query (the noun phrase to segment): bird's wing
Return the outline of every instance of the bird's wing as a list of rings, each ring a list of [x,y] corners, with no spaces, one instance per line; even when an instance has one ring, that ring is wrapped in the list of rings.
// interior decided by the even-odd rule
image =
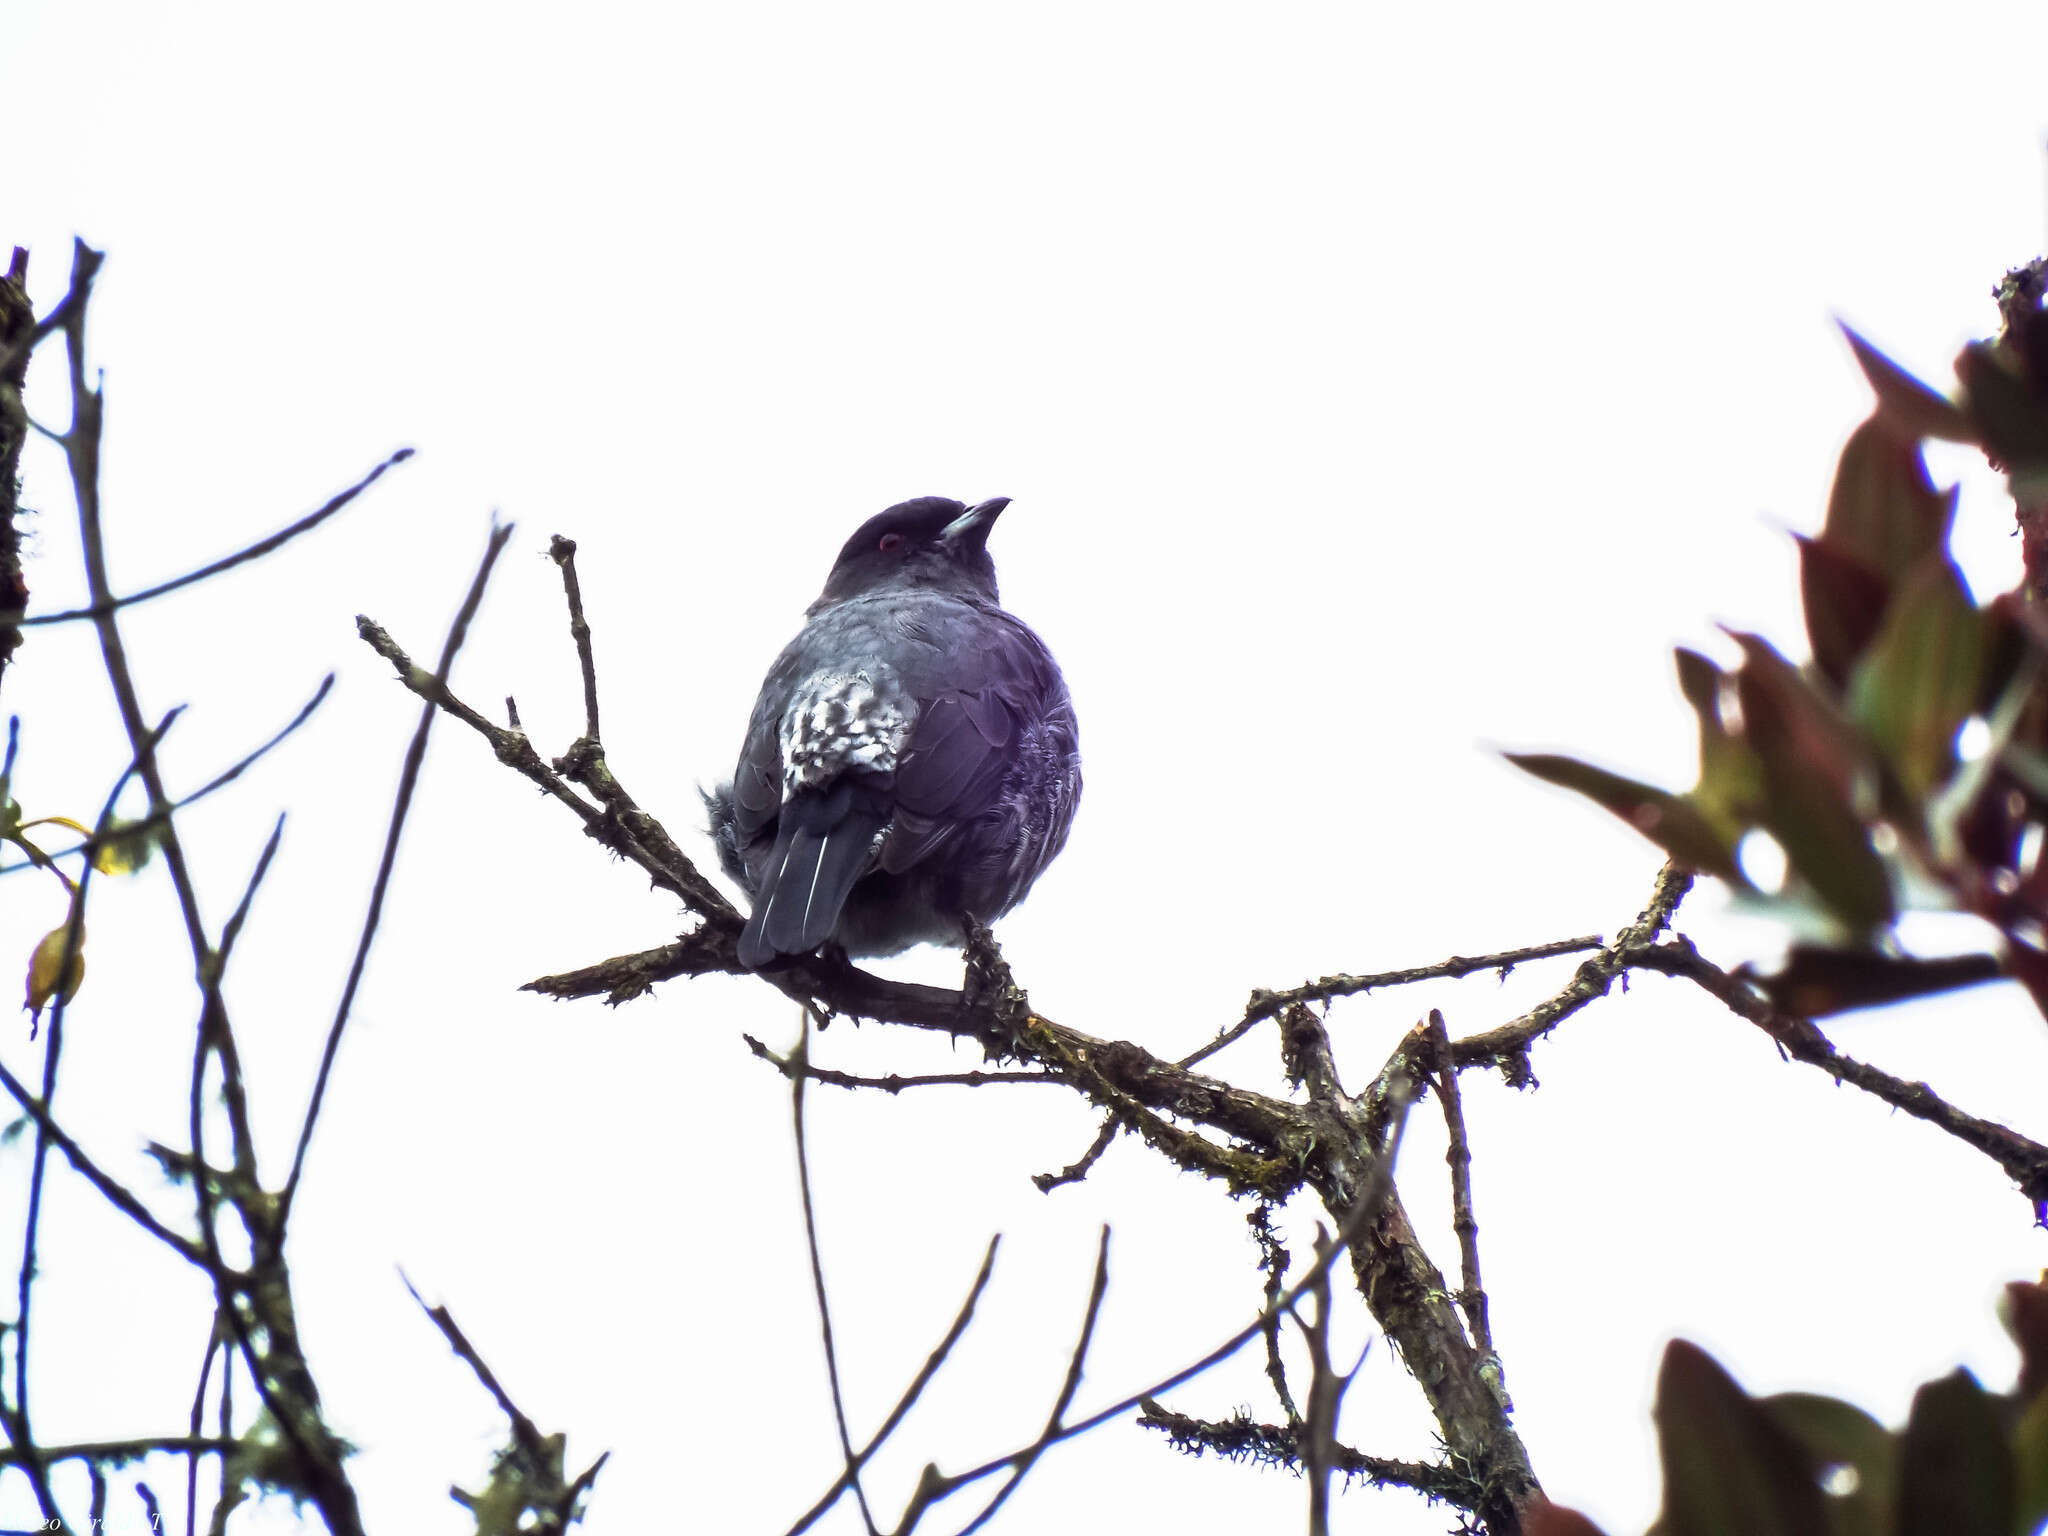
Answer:
[[[752,725],[734,776],[732,791],[737,845],[744,848],[763,835],[776,821],[782,802],[783,769],[780,738],[773,722],[757,718]]]
[[[890,873],[903,873],[955,841],[970,822],[992,804],[1011,761],[1011,748],[1017,734],[1020,701],[1002,687],[993,685],[977,690],[948,690],[924,703],[915,729],[897,768],[894,790],[895,816],[880,862]]]

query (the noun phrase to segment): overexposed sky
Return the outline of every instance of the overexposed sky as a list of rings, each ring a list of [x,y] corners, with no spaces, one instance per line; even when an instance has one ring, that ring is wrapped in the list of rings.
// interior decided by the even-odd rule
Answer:
[[[118,587],[174,576],[298,516],[402,443],[420,453],[345,517],[271,560],[127,617],[147,705],[190,704],[164,751],[174,783],[196,784],[284,721],[330,669],[338,691],[307,732],[181,823],[217,926],[281,808],[286,840],[228,985],[272,1178],[282,1174],[369,883],[414,705],[352,631],[366,611],[418,656],[435,650],[496,511],[519,525],[454,683],[482,708],[512,693],[544,754],[580,730],[581,704],[548,534],[579,539],[614,770],[705,859],[695,787],[728,771],[760,676],[855,524],[904,496],[1015,497],[992,543],[1007,600],[1056,650],[1076,696],[1089,780],[1070,848],[1000,935],[1038,1006],[1074,1026],[1181,1054],[1235,1016],[1248,990],[1617,928],[1641,907],[1658,857],[1617,823],[1506,768],[1496,748],[1564,749],[1680,786],[1694,747],[1667,653],[1735,623],[1800,648],[1791,530],[1816,527],[1837,448],[1868,402],[1833,315],[1937,383],[1961,342],[1994,326],[1989,285],[2048,239],[2038,6],[447,6],[80,6],[30,3],[0,18],[0,93],[10,124],[0,242],[28,245],[39,306],[61,294],[74,233],[110,253],[92,314],[108,394],[105,496]],[[448,1483],[481,1484],[503,1420],[402,1290],[396,1266],[455,1313],[520,1404],[582,1463],[609,1448],[588,1530],[780,1531],[836,1473],[781,1081],[739,1039],[791,1040],[795,1010],[752,983],[674,984],[617,1012],[517,993],[520,982],[671,938],[678,913],[444,721],[312,1158],[291,1241],[302,1331],[375,1531],[461,1532]],[[1917,1382],[1965,1360],[2001,1386],[2011,1372],[1991,1300],[2048,1259],[2022,1200],[1982,1158],[1802,1068],[1674,983],[1647,977],[1537,1049],[1534,1095],[1467,1077],[1481,1243],[1518,1423],[1548,1490],[1627,1533],[1654,1513],[1651,1374],[1672,1333],[1706,1343],[1752,1388],[1833,1390],[1897,1419]],[[1079,1155],[1095,1119],[1058,1092],[939,1089],[895,1097],[813,1094],[814,1171],[855,1432],[876,1422],[948,1321],[995,1229],[1004,1252],[974,1332],[872,1477],[879,1505],[898,1509],[926,1459],[953,1469],[1028,1440],[1057,1388],[1102,1221],[1113,1225],[1111,1289],[1079,1408],[1110,1401],[1204,1352],[1258,1305],[1244,1208],[1123,1143],[1085,1184],[1041,1197],[1028,1180]],[[46,1208],[35,1400],[48,1440],[181,1431],[210,1316],[205,1291],[58,1168]],[[95,893],[88,982],[70,1016],[59,1116],[168,1212],[142,1141],[181,1139],[195,999],[161,871]],[[1189,1460],[1127,1425],[1049,1455],[999,1529],[1288,1529],[1303,1501],[1288,1475]],[[2048,1030],[2015,988],[1838,1023],[1841,1046],[2039,1138]],[[29,813],[89,817],[127,757],[88,632],[35,631],[0,694],[23,727],[16,791]],[[1428,1005],[1463,1033],[1496,1024],[1566,980],[1565,963],[1337,1006],[1339,1060],[1360,1083]],[[38,442],[24,460],[38,606],[83,595],[59,456]],[[1379,1343],[1347,1408],[1345,1439],[1377,1454],[1428,1454],[1421,1399]],[[1966,476],[1958,554],[1981,595],[2016,578],[2009,506],[1979,467]],[[977,1063],[911,1032],[835,1026],[818,1059],[871,1074]],[[1455,1261],[1433,1106],[1404,1154],[1403,1193],[1440,1265]],[[1768,954],[1773,932],[1702,890],[1680,924],[1725,963]],[[1185,1412],[1277,1414],[1251,1358],[1170,1396]],[[1408,1495],[1344,1496],[1335,1529],[1435,1533],[1450,1519]],[[62,918],[55,882],[14,879],[0,913],[0,958]],[[1278,1052],[1261,1033],[1216,1060],[1227,1076],[1272,1087]],[[20,1140],[0,1151],[0,1232],[27,1173]],[[54,350],[31,373],[31,406],[61,420]],[[958,961],[927,950],[887,968],[950,982]],[[297,1528],[277,1501],[239,1517],[250,1531]],[[41,1060],[19,1033],[0,1052],[24,1076]],[[32,1509],[1,1479],[0,1524]]]

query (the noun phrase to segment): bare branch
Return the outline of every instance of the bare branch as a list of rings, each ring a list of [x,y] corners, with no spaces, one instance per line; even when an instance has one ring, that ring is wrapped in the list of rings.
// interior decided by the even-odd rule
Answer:
[[[1470,1186],[1471,1153],[1463,1112],[1457,1070],[1452,1060],[1449,1037],[1441,1012],[1432,1009],[1427,1025],[1434,1057],[1434,1082],[1445,1119],[1449,1144],[1446,1155],[1452,1183],[1453,1224],[1460,1246],[1463,1285],[1458,1298],[1467,1316],[1473,1343],[1486,1356],[1493,1353],[1486,1295],[1481,1282],[1476,1220]]]
[[[1329,1481],[1335,1462],[1337,1423],[1343,1393],[1349,1379],[1334,1368],[1328,1342],[1333,1297],[1326,1266],[1308,1293],[1314,1304],[1314,1316],[1303,1323],[1298,1307],[1292,1312],[1308,1347],[1311,1367],[1307,1412],[1295,1438],[1309,1492],[1308,1536],[1329,1536]],[[1319,1252],[1330,1245],[1319,1223],[1316,1238]]]
[[[968,1326],[980,1298],[990,1280],[1000,1236],[992,1236],[979,1271],[967,1297],[947,1333],[930,1354],[885,1421],[854,1458],[852,1464],[813,1506],[789,1530],[786,1536],[799,1536],[824,1515],[850,1485],[851,1478],[890,1436],[922,1394]]]
[[[1245,1460],[1296,1469],[1304,1465],[1299,1428],[1261,1424],[1244,1414],[1225,1421],[1204,1421],[1174,1412],[1148,1398],[1136,1423],[1165,1432],[1175,1447],[1191,1455],[1211,1451],[1233,1460]],[[1475,1507],[1482,1493],[1478,1484],[1453,1468],[1372,1456],[1340,1444],[1333,1447],[1332,1467],[1347,1476],[1362,1477],[1375,1487],[1406,1487],[1467,1510]]]
[[[1233,1043],[1258,1024],[1292,1006],[1389,987],[1442,979],[1455,979],[1491,969],[1503,979],[1520,963],[1600,948],[1599,936],[1585,936],[1475,957],[1454,956],[1433,965],[1366,975],[1337,974],[1285,991],[1254,990],[1243,1018],[1223,1031],[1215,1039],[1179,1061],[1180,1066],[1191,1067]]]
[[[1012,1473],[983,1509],[958,1535],[967,1536],[985,1527],[1033,1467],[1046,1446],[1050,1445],[1063,1427],[1063,1419],[1079,1387],[1084,1365],[1106,1292],[1110,1229],[1106,1224],[1101,1228],[1096,1266],[1080,1332],[1070,1356],[1068,1369],[1036,1449],[1015,1463]]]
[[[352,963],[323,1051],[287,1178],[277,1198],[274,1226],[281,1233],[286,1226],[330,1074],[378,925],[407,815],[423,762],[437,708],[430,702],[424,707],[404,759],[383,850]],[[513,524],[493,527],[482,560],[446,637],[434,679],[443,688],[480,603],[496,560],[513,531]]]
[[[152,587],[122,596],[99,599],[84,607],[49,614],[27,615],[18,610],[0,610],[0,626],[15,625],[23,628],[103,617],[205,580],[267,554],[316,527],[346,507],[388,471],[411,458],[415,451],[409,447],[395,451],[352,485],[323,504],[320,508],[270,535],[212,563]]]
[[[1263,1332],[1269,1319],[1286,1313],[1328,1270],[1337,1257],[1374,1225],[1393,1200],[1392,1172],[1405,1123],[1406,1103],[1393,1112],[1386,1145],[1334,1241],[1298,1283],[1236,1333],[1190,1365],[1138,1393],[1131,1394],[1086,1417],[1060,1427],[1019,1450],[985,1462],[962,1473],[947,1475],[928,1465],[896,1536],[908,1532],[927,1509],[964,1487],[1042,1454],[1050,1445],[1081,1435],[1208,1371]]]
[[[580,583],[575,566],[576,541],[556,534],[550,543],[550,556],[561,569],[570,619],[570,632],[578,654],[584,691],[587,741],[595,745],[601,741],[597,687],[590,627],[584,612]]]
[[[1635,966],[1692,981],[1735,1013],[1763,1030],[1793,1059],[1820,1068],[1840,1083],[1848,1083],[1944,1131],[1998,1163],[2036,1207],[2037,1220],[2048,1207],[2048,1148],[1997,1123],[1972,1116],[1947,1103],[1925,1083],[1909,1083],[1841,1053],[1811,1021],[1777,1011],[1758,991],[1701,956],[1683,936],[1637,953],[1630,962]]]
[[[1106,1152],[1123,1124],[1118,1117],[1112,1115],[1105,1119],[1096,1137],[1080,1158],[1058,1172],[1033,1175],[1032,1181],[1042,1193],[1049,1193],[1055,1188],[1081,1181]]]
[[[847,1422],[816,1225],[804,1122],[804,1072],[791,1075],[792,1114],[804,1224],[833,1408],[846,1469],[845,1476],[853,1492],[869,1536],[880,1536],[859,1475],[860,1461],[853,1448]],[[792,1058],[801,1064],[807,1058],[811,1016],[807,1010],[803,1017],[803,1032]]]
[[[324,678],[314,694],[290,722],[249,753],[194,792],[141,819],[92,836],[78,844],[56,850],[46,856],[54,860],[81,853],[89,862],[102,847],[138,836],[153,835],[158,828],[168,825],[172,815],[231,783],[304,725],[327,697],[335,680],[332,672]],[[37,866],[33,860],[0,867],[0,877]]]
[[[236,1447],[232,1439],[187,1435],[80,1443],[54,1447],[39,1447],[33,1454],[43,1462],[51,1464],[69,1460],[80,1460],[119,1467],[156,1454],[196,1455],[231,1453]],[[0,1467],[19,1467],[24,1465],[23,1453],[0,1449]]]
[[[778,1055],[753,1036],[744,1034],[742,1038],[755,1056],[773,1065],[786,1079],[793,1080],[799,1076],[815,1082],[848,1089],[875,1088],[893,1095],[912,1087],[948,1085],[975,1086],[1001,1082],[1030,1082],[1063,1085],[1063,1080],[1049,1073],[1039,1071],[1005,1072],[971,1072],[903,1076],[892,1074],[882,1077],[863,1077],[812,1065],[806,1060]]]
[[[1267,1374],[1290,1425],[1299,1426],[1301,1417],[1288,1385],[1280,1347],[1280,1315],[1276,1309],[1292,1257],[1270,1225],[1274,1207],[1269,1203],[1260,1203],[1247,1219],[1261,1250],[1260,1268],[1265,1277],[1263,1293],[1267,1321],[1264,1329],[1267,1361]]]
[[[1660,937],[1695,878],[1690,869],[1673,861],[1666,863],[1657,875],[1650,901],[1634,923],[1623,929],[1613,943],[1579,967],[1568,987],[1521,1017],[1497,1028],[1457,1040],[1451,1049],[1458,1069],[1497,1064],[1512,1087],[1531,1087],[1535,1081],[1528,1059],[1528,1047],[1586,1004],[1605,996],[1615,982]]]
[[[572,789],[560,771],[543,762],[522,730],[497,726],[454,695],[444,680],[417,667],[389,635],[367,617],[357,616],[358,635],[392,665],[406,689],[457,718],[488,741],[498,759],[533,782],[580,816],[587,833],[617,854],[641,866],[657,887],[671,891],[714,926],[729,926],[736,936],[741,924],[737,912],[672,841],[658,823],[629,801],[598,757],[593,775],[612,800],[594,806]]]
[[[429,1306],[401,1270],[400,1277],[407,1290],[441,1332],[455,1354],[469,1365],[511,1424],[516,1463],[509,1466],[502,1458],[494,1475],[492,1495],[474,1496],[453,1490],[457,1500],[474,1509],[487,1499],[515,1520],[531,1511],[539,1515],[538,1524],[519,1522],[515,1528],[542,1536],[555,1536],[580,1518],[579,1502],[609,1458],[607,1451],[573,1481],[564,1483],[563,1437],[543,1435],[535,1423],[516,1406],[445,1306]],[[517,1501],[518,1508],[505,1510],[507,1499]]]
[[[0,1085],[36,1122],[40,1130],[64,1155],[73,1168],[122,1213],[189,1262],[206,1269],[209,1263],[197,1243],[170,1229],[157,1219],[134,1194],[100,1168],[54,1120],[44,1105],[4,1064],[0,1064]]]

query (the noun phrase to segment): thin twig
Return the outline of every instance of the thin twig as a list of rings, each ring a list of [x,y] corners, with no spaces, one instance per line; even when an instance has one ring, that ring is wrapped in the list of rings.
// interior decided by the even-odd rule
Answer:
[[[401,1269],[400,1278],[407,1291],[440,1331],[456,1355],[467,1363],[509,1421],[515,1440],[530,1457],[539,1458],[545,1456],[544,1437],[536,1425],[512,1400],[456,1322],[448,1308],[428,1304]]]
[[[1431,1010],[1428,1025],[1434,1056],[1434,1081],[1445,1120],[1449,1144],[1446,1154],[1452,1185],[1453,1224],[1460,1248],[1463,1285],[1458,1298],[1468,1318],[1474,1346],[1484,1354],[1493,1354],[1486,1295],[1481,1282],[1476,1219],[1470,1186],[1471,1155],[1456,1068],[1451,1058],[1450,1040],[1441,1011]]]
[[[336,678],[332,672],[324,678],[312,697],[284,727],[221,773],[190,794],[137,821],[120,825],[103,835],[95,834],[85,841],[45,855],[51,861],[78,853],[91,860],[105,845],[122,843],[139,836],[153,836],[157,829],[169,824],[172,815],[231,783],[302,727],[327,697]],[[39,866],[32,860],[0,867],[0,876]]]
[[[212,563],[175,578],[127,595],[99,599],[84,607],[49,614],[25,615],[19,610],[0,610],[0,625],[15,625],[23,628],[99,617],[136,605],[205,580],[267,554],[316,527],[349,505],[389,470],[413,457],[414,450],[408,446],[394,452],[351,486],[325,502],[320,508],[266,537]]]
[[[238,1343],[260,1392],[293,1450],[295,1488],[313,1503],[334,1536],[361,1536],[360,1506],[343,1464],[344,1450],[319,1417],[317,1390],[299,1345],[290,1300],[289,1275],[267,1219],[272,1209],[255,1186],[254,1137],[226,1010],[215,997],[208,1004],[215,1021],[214,1049],[223,1065],[223,1094],[235,1147],[237,1184],[247,1195],[238,1208],[249,1230],[259,1282],[245,1291],[232,1289],[215,1253],[209,1255],[218,1299],[229,1303]],[[151,817],[162,816],[170,805],[122,638],[108,572],[98,477],[104,400],[88,381],[86,357],[86,297],[103,257],[80,241],[75,243],[72,291],[62,306],[71,403],[71,423],[61,436],[79,515],[81,551],[103,665],[145,788]],[[175,824],[166,821],[156,836],[178,900],[196,977],[204,979],[213,956],[195,885]],[[261,1328],[267,1347],[259,1353],[252,1344],[251,1327]],[[246,1301],[252,1317],[246,1325],[235,1304]]]
[[[330,1075],[379,922],[405,824],[437,710],[431,702],[422,707],[420,718],[402,765],[383,850],[355,952],[339,1004],[329,1030],[287,1178],[277,1198],[274,1226],[280,1233],[285,1229]],[[515,527],[509,523],[493,527],[483,557],[448,633],[434,678],[443,688],[478,608],[495,562]]]
[[[1264,1276],[1263,1297],[1268,1319],[1265,1331],[1267,1374],[1290,1426],[1300,1426],[1301,1417],[1290,1390],[1281,1353],[1280,1316],[1275,1307],[1285,1284],[1285,1274],[1292,1258],[1270,1225],[1274,1207],[1269,1201],[1254,1208],[1248,1220],[1261,1252],[1260,1269]]]
[[[864,1465],[907,1415],[969,1325],[980,1297],[990,1280],[1000,1238],[1000,1234],[992,1236],[979,1271],[967,1297],[946,1334],[930,1354],[883,1423],[854,1457],[853,1468],[842,1472],[838,1479],[789,1530],[786,1536],[799,1536],[828,1511],[850,1484],[849,1472]]]
[[[1458,1070],[1496,1064],[1513,1087],[1528,1087],[1535,1082],[1528,1060],[1528,1047],[1565,1019],[1608,992],[1616,979],[1659,939],[1695,878],[1692,870],[1672,860],[1659,869],[1649,902],[1634,923],[1620,931],[1613,943],[1579,966],[1567,987],[1526,1014],[1500,1027],[1454,1041],[1452,1055]]]
[[[2041,1212],[2048,1199],[2048,1148],[2000,1124],[1967,1114],[1946,1102],[1925,1083],[1910,1083],[1841,1053],[1811,1021],[1780,1012],[1746,983],[1705,959],[1682,935],[1637,954],[1631,962],[1638,967],[1693,981],[1740,1017],[1758,1026],[1794,1059],[1820,1069],[1945,1132],[1997,1162]]]
[[[804,1121],[805,1074],[798,1072],[791,1077],[792,1113],[804,1224],[832,1402],[848,1480],[869,1536],[880,1536],[858,1472],[860,1465],[849,1434],[816,1226]],[[801,1062],[807,1058],[811,1016],[806,1010],[798,1045],[792,1059]]]
[[[1043,1071],[996,1072],[974,1071],[947,1074],[905,1075],[892,1074],[882,1077],[864,1077],[812,1065],[808,1062],[778,1055],[756,1038],[743,1033],[742,1038],[755,1056],[771,1064],[788,1080],[800,1075],[812,1081],[847,1089],[872,1088],[894,1095],[908,1088],[939,1085],[978,1086],[1001,1082],[1029,1082],[1063,1084],[1063,1079]]]
[[[1405,1124],[1406,1104],[1393,1116],[1385,1149],[1374,1161],[1374,1172],[1339,1231],[1337,1238],[1296,1285],[1241,1329],[1196,1361],[1138,1393],[1133,1393],[1014,1452],[984,1462],[959,1474],[941,1474],[928,1465],[897,1536],[911,1529],[926,1510],[954,1492],[1012,1466],[1027,1456],[1034,1459],[1051,1445],[1081,1435],[1208,1371],[1263,1332],[1269,1317],[1285,1313],[1382,1214],[1393,1192],[1392,1171]]]
[[[80,1460],[120,1466],[155,1454],[198,1455],[231,1453],[236,1447],[235,1442],[226,1438],[186,1435],[79,1443],[55,1447],[38,1447],[34,1454],[46,1463]],[[0,1467],[21,1467],[25,1459],[19,1451],[0,1450]]]
[[[578,653],[584,691],[586,718],[586,739],[593,744],[601,741],[598,696],[590,626],[585,615],[579,580],[575,565],[576,541],[556,534],[550,543],[550,555],[561,570],[569,613],[571,635]]]
[[[1097,1260],[1082,1326],[1070,1356],[1067,1372],[1041,1435],[1039,1448],[1015,1463],[1012,1473],[981,1511],[958,1535],[967,1536],[985,1527],[1026,1476],[1062,1428],[1064,1417],[1079,1387],[1086,1358],[1099,1317],[1106,1292],[1110,1227],[1106,1224],[1101,1228]]]
[[[42,1102],[31,1093],[26,1085],[0,1062],[0,1085],[33,1120],[72,1166],[117,1209],[180,1256],[199,1267],[209,1268],[207,1257],[196,1242],[173,1231],[156,1218],[136,1196],[98,1166],[54,1120]]]
[[[579,1517],[578,1502],[594,1482],[611,1453],[602,1453],[584,1472],[566,1485],[562,1482],[561,1437],[544,1436],[532,1420],[513,1401],[445,1306],[429,1306],[401,1269],[400,1278],[409,1293],[438,1328],[457,1356],[466,1362],[509,1421],[525,1474],[518,1491],[528,1502],[515,1516],[537,1509],[543,1512],[543,1523],[531,1526],[520,1523],[517,1529],[559,1533]],[[474,1509],[477,1502],[468,1495],[461,1500]]]
[[[1141,1426],[1163,1430],[1176,1448],[1193,1455],[1209,1450],[1233,1460],[1249,1460],[1294,1469],[1303,1465],[1299,1426],[1262,1425],[1243,1413],[1225,1421],[1204,1421],[1173,1412],[1155,1400],[1148,1400],[1136,1422]],[[1469,1510],[1476,1504],[1481,1493],[1471,1478],[1452,1467],[1369,1456],[1341,1443],[1333,1448],[1332,1466],[1347,1476],[1362,1477],[1375,1487],[1405,1487]]]
[[[63,1041],[63,1024],[70,997],[70,985],[83,943],[86,901],[95,867],[87,862],[71,890],[67,922],[47,1034],[36,1138],[29,1181],[17,1291],[17,1313],[13,1324],[15,1381],[13,1399],[1,1416],[47,1520],[60,1519],[44,1467],[35,1453],[29,1404],[31,1320],[31,1304],[38,1263],[39,1218],[53,1124],[51,1116]],[[104,837],[123,791],[181,712],[175,708],[137,743],[131,760],[106,796],[91,836]]]
[[[206,1388],[216,1359],[221,1360],[224,1375],[232,1373],[232,1356],[225,1351],[224,1327],[217,1307],[209,1332],[206,1349],[203,1355],[201,1372],[194,1394],[189,1416],[188,1439],[199,1440],[203,1429]],[[197,1482],[199,1461],[196,1454],[188,1457],[186,1472],[185,1518],[187,1536],[195,1536],[196,1524]],[[232,1433],[224,1413],[220,1431],[224,1438]]]
[[[1347,1378],[1335,1369],[1328,1344],[1333,1301],[1326,1267],[1308,1293],[1314,1304],[1313,1318],[1303,1323],[1298,1306],[1293,1313],[1308,1349],[1311,1366],[1307,1411],[1297,1439],[1309,1492],[1308,1536],[1329,1536],[1329,1479],[1334,1468],[1338,1415]],[[1328,1239],[1319,1222],[1317,1229],[1317,1249],[1327,1247]]]
[[[1082,1181],[1106,1152],[1124,1123],[1119,1117],[1113,1114],[1106,1118],[1092,1143],[1076,1161],[1056,1173],[1040,1173],[1032,1176],[1032,1182],[1043,1193],[1049,1193],[1055,1188]],[[1048,1074],[1048,1080],[1059,1081],[1063,1079],[1051,1078]]]
[[[381,627],[362,614],[357,616],[358,635],[393,667],[405,688],[456,718],[485,738],[499,759],[579,815],[588,834],[644,870],[656,886],[672,892],[715,927],[728,928],[736,936],[742,923],[737,912],[652,819],[635,806],[593,805],[571,787],[561,774],[541,759],[522,729],[499,727],[454,695],[444,681],[418,667]],[[617,785],[607,771],[603,782],[614,791]]]
[[[1181,1067],[1191,1067],[1235,1042],[1259,1023],[1292,1005],[1326,1001],[1334,998],[1382,988],[1442,979],[1455,979],[1491,969],[1503,979],[1520,963],[1598,949],[1602,941],[1596,934],[1475,957],[1454,956],[1433,965],[1367,975],[1337,974],[1285,991],[1256,990],[1253,994],[1243,1017],[1205,1045],[1177,1062]]]

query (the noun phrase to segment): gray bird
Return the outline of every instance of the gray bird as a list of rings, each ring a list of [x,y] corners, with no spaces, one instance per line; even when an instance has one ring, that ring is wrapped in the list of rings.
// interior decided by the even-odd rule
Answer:
[[[757,700],[733,780],[704,796],[722,865],[754,901],[737,949],[741,963],[758,970],[811,952],[830,939],[853,955],[890,955],[919,942],[960,943],[965,915],[990,923],[1020,902],[1066,840],[1082,785],[1075,716],[1060,669],[1037,634],[1001,608],[986,538],[1008,498],[966,504],[927,496],[898,504],[866,522],[845,544],[802,630],[771,666]]]

